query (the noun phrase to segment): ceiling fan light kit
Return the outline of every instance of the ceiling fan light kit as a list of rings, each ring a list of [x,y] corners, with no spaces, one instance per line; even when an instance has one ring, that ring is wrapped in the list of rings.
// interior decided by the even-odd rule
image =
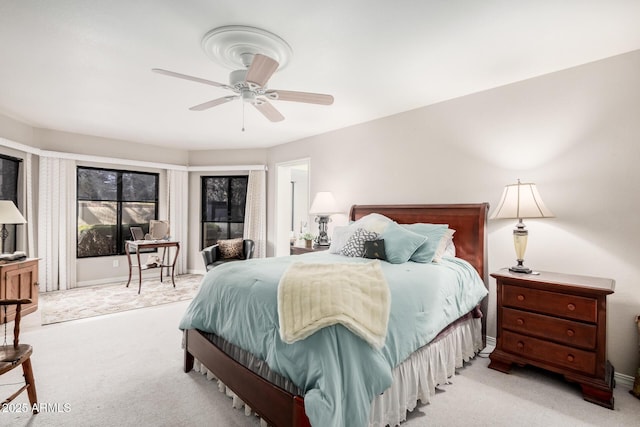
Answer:
[[[176,77],[233,91],[235,95],[225,96],[193,106],[190,110],[201,111],[238,99],[251,104],[271,122],[284,121],[284,117],[268,100],[275,100],[326,105],[331,105],[335,99],[330,95],[304,92],[267,89],[267,83],[273,74],[287,65],[292,55],[292,48],[282,39],[273,33],[254,27],[234,25],[216,28],[206,33],[202,40],[202,46],[207,56],[219,64],[232,70],[229,76],[229,85],[201,78],[162,69],[152,69],[152,71],[172,77]]]

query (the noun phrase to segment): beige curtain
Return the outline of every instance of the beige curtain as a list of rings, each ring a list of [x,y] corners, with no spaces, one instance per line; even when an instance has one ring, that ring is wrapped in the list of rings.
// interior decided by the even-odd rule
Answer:
[[[170,232],[172,240],[180,241],[180,250],[175,267],[175,274],[185,274],[187,270],[188,238],[188,172],[180,170],[167,170],[167,200],[168,212],[167,219],[170,225]]]
[[[263,170],[251,170],[249,173],[246,202],[244,230],[244,238],[253,240],[255,243],[254,258],[266,257],[266,172]]]
[[[76,287],[76,204],[76,174],[75,161],[42,156],[39,161],[38,234],[38,255],[41,259],[39,275],[40,287],[41,292],[70,289]]]
[[[25,160],[25,175],[24,196],[25,218],[27,222],[25,230],[26,230],[26,246],[25,251],[30,259],[31,258],[37,257],[35,242],[35,237],[37,230],[36,223],[35,223],[33,191],[33,155],[27,152]]]

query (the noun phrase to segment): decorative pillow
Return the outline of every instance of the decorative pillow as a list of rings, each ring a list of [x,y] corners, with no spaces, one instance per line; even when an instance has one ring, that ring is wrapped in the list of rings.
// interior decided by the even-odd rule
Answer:
[[[452,242],[453,236],[456,230],[451,229],[447,229],[441,238],[436,249],[432,262],[436,262],[436,263],[440,262],[442,258],[445,254],[445,251],[449,242]]]
[[[432,262],[440,243],[441,238],[447,234],[448,224],[438,224],[417,223],[413,224],[403,224],[402,226],[406,229],[426,237],[428,239],[420,245],[410,257],[411,261],[423,263],[428,263]]]
[[[362,257],[364,254],[364,246],[366,241],[372,241],[378,239],[378,234],[374,232],[370,232],[363,228],[358,228],[349,238],[344,246],[340,252],[343,255],[351,257]]]
[[[416,250],[419,247],[428,239],[424,236],[413,232],[394,222],[389,222],[384,231],[380,234],[380,238],[385,239],[385,246],[386,260],[391,263],[398,264],[404,263],[408,261]]]
[[[455,257],[456,255],[456,248],[452,238],[451,240],[449,240],[445,249],[444,254],[445,257]]]
[[[364,245],[364,258],[375,259],[386,260],[385,250],[384,239],[379,239],[381,240],[366,241]]]
[[[371,213],[362,217],[358,220],[351,224],[354,229],[361,228],[378,233],[382,233],[386,228],[389,223],[394,223],[391,219],[383,215],[375,213]]]
[[[335,254],[339,254],[349,238],[352,234],[355,229],[349,226],[336,226],[333,230],[332,238],[330,246],[328,252]]]
[[[217,243],[218,244],[221,256],[224,259],[233,259],[231,258],[243,259],[244,256],[243,251],[243,238],[235,238],[237,239],[222,240],[218,240]]]

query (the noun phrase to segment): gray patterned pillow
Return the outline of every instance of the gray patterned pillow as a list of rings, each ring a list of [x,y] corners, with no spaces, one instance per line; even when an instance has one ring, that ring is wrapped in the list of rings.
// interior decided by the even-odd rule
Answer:
[[[378,233],[372,232],[367,230],[363,228],[358,228],[351,236],[346,243],[340,252],[343,255],[351,257],[363,257],[364,251],[365,242],[369,241],[378,240]]]

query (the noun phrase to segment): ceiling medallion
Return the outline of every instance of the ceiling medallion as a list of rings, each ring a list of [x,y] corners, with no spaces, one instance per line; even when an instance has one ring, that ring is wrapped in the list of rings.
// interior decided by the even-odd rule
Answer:
[[[268,31],[256,27],[237,25],[232,25],[215,28],[204,34],[201,44],[207,56],[220,65],[233,70],[248,68],[252,61],[255,54],[261,54],[277,61],[279,65],[278,70],[283,69],[288,63],[293,52],[290,46],[280,37]]]

